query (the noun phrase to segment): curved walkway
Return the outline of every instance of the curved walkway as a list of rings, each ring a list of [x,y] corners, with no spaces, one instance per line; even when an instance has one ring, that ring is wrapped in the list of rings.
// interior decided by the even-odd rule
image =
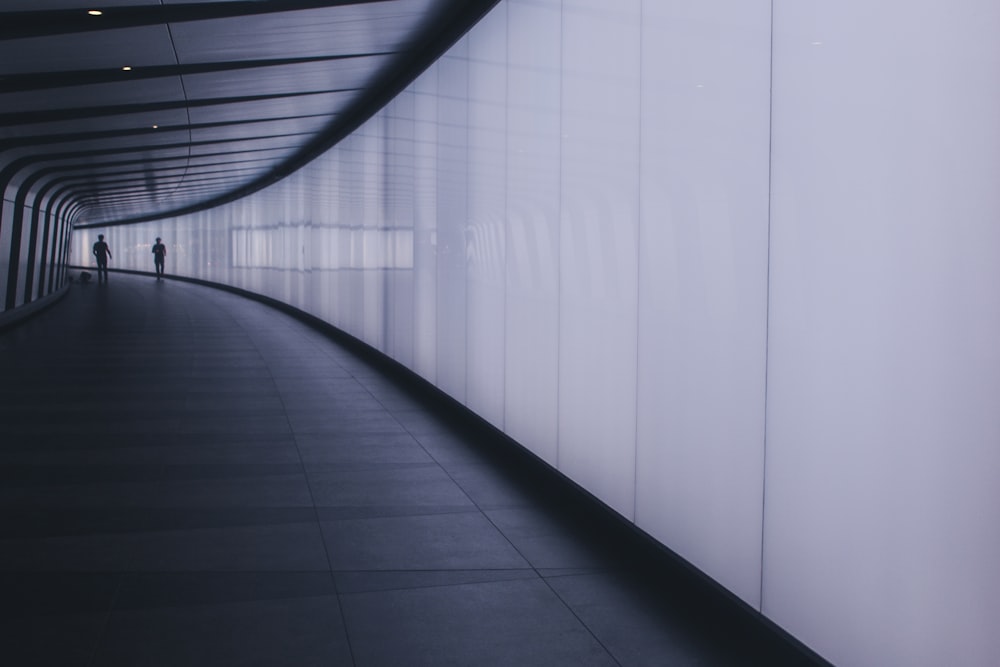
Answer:
[[[647,554],[547,472],[455,421],[322,334],[265,305],[208,287],[112,273],[109,285],[75,285],[65,300],[0,337],[0,643],[4,665],[291,665],[362,665],[790,665],[811,663],[698,582]]]

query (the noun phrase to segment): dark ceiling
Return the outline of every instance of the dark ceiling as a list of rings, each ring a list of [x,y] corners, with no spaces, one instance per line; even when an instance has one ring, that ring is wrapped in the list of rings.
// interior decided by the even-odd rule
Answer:
[[[75,0],[2,0],[0,16],[0,185],[8,202],[59,198],[78,226],[123,224],[184,213],[234,200],[282,178],[327,149],[374,113],[471,27],[497,0],[332,0],[234,1],[114,0],[100,4]]]

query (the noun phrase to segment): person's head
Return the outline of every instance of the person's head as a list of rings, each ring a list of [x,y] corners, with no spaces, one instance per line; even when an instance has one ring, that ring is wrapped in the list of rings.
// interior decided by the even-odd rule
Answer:
[[[161,238],[157,237],[156,240],[157,243],[160,243],[161,242]]]
[[[105,237],[104,236],[103,234],[99,234],[98,239],[101,241],[103,241]]]

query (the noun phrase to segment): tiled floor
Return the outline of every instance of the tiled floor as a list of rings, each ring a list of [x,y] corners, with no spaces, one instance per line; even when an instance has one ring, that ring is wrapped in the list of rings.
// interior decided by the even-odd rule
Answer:
[[[170,280],[112,274],[109,286],[76,285],[62,302],[0,337],[0,664],[57,666],[334,665],[378,666],[809,665],[811,661],[666,559],[662,559],[518,452],[505,448],[313,329],[269,307],[222,291]]]

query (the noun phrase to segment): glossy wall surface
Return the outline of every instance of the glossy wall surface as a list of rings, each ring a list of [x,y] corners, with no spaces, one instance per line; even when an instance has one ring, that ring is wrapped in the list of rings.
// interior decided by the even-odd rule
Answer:
[[[1000,50],[994,38],[1000,7],[990,0],[865,2],[821,0],[507,0],[362,129],[295,176],[246,200],[185,218],[76,233],[74,256],[84,258],[98,231],[106,231],[118,267],[152,271],[151,244],[160,235],[168,245],[167,271],[237,286],[286,301],[324,319],[392,356],[470,407],[829,660],[839,665],[987,665],[1000,663],[1000,484],[1000,199]]]

